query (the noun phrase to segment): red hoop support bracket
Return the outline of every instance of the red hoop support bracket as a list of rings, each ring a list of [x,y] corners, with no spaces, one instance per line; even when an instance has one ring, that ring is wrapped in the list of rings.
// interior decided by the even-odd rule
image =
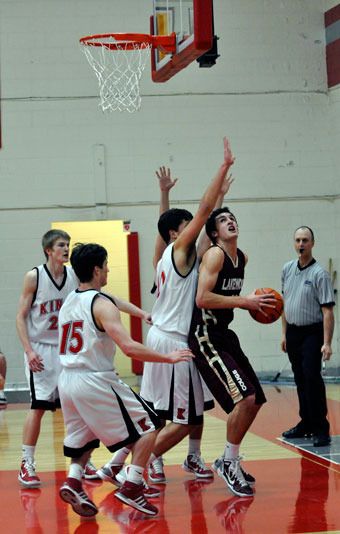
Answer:
[[[123,42],[125,50],[132,50],[138,48],[146,48],[150,46],[153,48],[157,48],[165,53],[170,54],[174,53],[176,50],[176,33],[174,32],[168,35],[155,35],[135,33],[119,33],[99,34],[83,37],[78,41],[85,46],[101,47],[103,46],[113,51],[118,49],[122,46]],[[114,38],[117,42],[108,41]]]

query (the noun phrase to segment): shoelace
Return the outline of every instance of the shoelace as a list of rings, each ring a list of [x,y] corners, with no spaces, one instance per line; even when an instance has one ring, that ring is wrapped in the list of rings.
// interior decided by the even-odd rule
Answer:
[[[24,467],[25,467],[29,476],[32,477],[36,476],[35,469],[35,463],[26,461],[24,463]]]
[[[197,464],[202,470],[206,469],[205,463],[203,458],[200,456],[194,454],[192,455],[191,456],[191,460],[192,462]]]
[[[155,459],[153,463],[152,461],[152,466],[155,472],[155,473],[159,474],[163,472],[163,460],[161,459],[157,459],[156,461]]]
[[[237,478],[241,485],[242,486],[248,485],[244,477],[240,464],[240,457],[238,457],[232,460],[230,465],[233,475]]]
[[[92,462],[90,461],[88,461],[85,467],[85,468],[88,467],[93,470],[96,471],[96,469]]]
[[[236,457],[236,461],[237,459],[240,463],[244,458],[244,456],[243,455],[238,455],[240,456]],[[240,468],[240,469],[244,477],[244,475],[248,475],[250,474],[246,472],[242,467],[241,465]]]

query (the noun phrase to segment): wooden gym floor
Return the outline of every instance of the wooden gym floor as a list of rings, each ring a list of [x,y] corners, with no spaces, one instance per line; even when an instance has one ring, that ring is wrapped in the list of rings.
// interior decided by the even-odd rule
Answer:
[[[158,518],[146,518],[113,497],[114,486],[104,482],[86,481],[83,486],[100,509],[94,520],[82,520],[58,497],[58,488],[64,479],[67,463],[62,454],[63,426],[60,412],[45,415],[36,454],[37,470],[42,480],[42,488],[27,490],[19,485],[17,478],[21,454],[21,432],[28,405],[11,405],[0,413],[0,459],[1,533],[55,534],[133,533],[174,534],[216,534],[226,532],[236,534],[327,533],[340,533],[340,385],[327,385],[327,392],[332,438],[332,446],[314,450],[309,440],[299,440],[292,446],[278,439],[282,431],[297,423],[297,400],[294,386],[279,385],[264,385],[268,402],[261,410],[242,446],[245,468],[257,478],[255,498],[239,498],[229,493],[223,480],[217,477],[211,482],[198,481],[180,468],[187,451],[187,440],[166,455],[165,469],[168,480],[161,497],[152,501],[161,509]],[[218,408],[206,414],[202,448],[206,462],[211,463],[223,450],[225,439],[225,425],[223,412]],[[99,467],[111,457],[110,453],[102,447],[93,454],[93,462]]]

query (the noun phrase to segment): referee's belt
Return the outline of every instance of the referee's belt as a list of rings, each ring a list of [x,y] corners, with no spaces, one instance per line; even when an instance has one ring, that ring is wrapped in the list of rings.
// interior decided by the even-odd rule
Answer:
[[[294,329],[300,329],[311,330],[321,328],[323,328],[323,322],[316,322],[318,323],[314,323],[306,325],[299,325],[288,323],[287,322],[287,327]]]

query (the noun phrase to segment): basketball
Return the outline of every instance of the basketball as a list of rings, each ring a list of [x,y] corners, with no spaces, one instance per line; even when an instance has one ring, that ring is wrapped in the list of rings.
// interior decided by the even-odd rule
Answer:
[[[263,324],[269,324],[274,322],[279,319],[282,314],[283,308],[283,299],[280,293],[275,290],[271,288],[260,288],[255,290],[256,295],[272,293],[275,298],[274,308],[269,307],[265,306],[261,309],[268,315],[266,316],[258,310],[248,310],[253,319]]]

